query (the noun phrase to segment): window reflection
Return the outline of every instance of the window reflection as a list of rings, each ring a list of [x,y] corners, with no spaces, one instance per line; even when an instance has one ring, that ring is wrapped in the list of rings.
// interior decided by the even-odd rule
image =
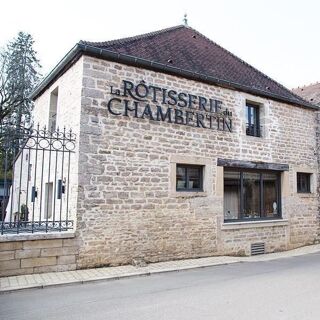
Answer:
[[[246,172],[243,175],[244,197],[243,214],[244,218],[258,218],[261,216],[260,213],[260,174],[258,173],[250,173]]]
[[[273,172],[246,171],[242,170],[237,171],[233,169],[224,171],[224,220],[251,219],[265,219],[269,218],[280,217],[281,208],[280,201],[281,197],[280,192],[280,177],[279,173]]]
[[[186,176],[186,167],[183,167],[177,166],[176,181],[176,188],[179,189],[185,189],[187,186],[186,181],[187,183]]]
[[[275,174],[263,174],[263,187],[264,193],[263,191],[264,207],[263,205],[264,211],[264,216],[269,217],[273,217],[278,215],[277,184],[277,175]]]
[[[237,219],[241,217],[239,217],[240,209],[240,173],[238,172],[228,172],[226,171],[224,175],[224,213],[225,219]]]
[[[188,178],[189,176],[188,183],[188,189],[197,189],[201,188],[200,181],[200,171],[202,168],[200,170],[199,166],[198,168],[190,168],[192,167],[188,168]]]
[[[193,165],[191,165],[177,164],[176,171],[176,190],[179,191],[203,191],[203,166]]]

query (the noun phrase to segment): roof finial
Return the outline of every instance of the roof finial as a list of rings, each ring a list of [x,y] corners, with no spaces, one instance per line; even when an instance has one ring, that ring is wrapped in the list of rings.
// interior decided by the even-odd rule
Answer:
[[[185,12],[183,21],[185,26],[188,26],[187,13],[186,14]]]

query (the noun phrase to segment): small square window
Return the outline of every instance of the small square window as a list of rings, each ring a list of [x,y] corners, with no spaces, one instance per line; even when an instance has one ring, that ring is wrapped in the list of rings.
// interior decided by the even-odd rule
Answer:
[[[246,103],[246,135],[259,137],[261,136],[260,125],[260,113],[259,106],[250,103]]]
[[[297,192],[300,193],[309,193],[311,192],[310,187],[310,182],[311,174],[309,173],[304,173],[298,172],[297,175]]]
[[[176,190],[179,191],[203,191],[203,166],[191,165],[177,164],[176,171]]]

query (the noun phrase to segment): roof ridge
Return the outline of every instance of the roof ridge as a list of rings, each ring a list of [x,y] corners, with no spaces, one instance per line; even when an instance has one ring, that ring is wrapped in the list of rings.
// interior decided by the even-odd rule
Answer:
[[[146,33],[134,36],[116,39],[108,41],[96,42],[87,41],[83,40],[80,40],[79,43],[84,44],[100,46],[112,45],[115,44],[129,41],[134,40],[138,40],[146,38],[151,37],[167,32],[186,27],[188,26],[183,25],[179,25],[162,29],[151,32]]]
[[[232,56],[239,61],[245,65],[249,67],[255,71],[259,73],[266,78],[270,80],[275,84],[286,90],[289,94],[292,94],[292,91],[270,77],[263,72],[259,70],[255,67],[245,61],[237,56],[235,54],[228,50],[223,47],[203,34],[197,30],[196,30],[189,26],[189,30],[190,29],[210,42],[217,46],[224,51]],[[299,96],[293,93],[293,95],[297,97],[300,100],[306,101]],[[269,91],[267,87],[265,88],[268,92]]]

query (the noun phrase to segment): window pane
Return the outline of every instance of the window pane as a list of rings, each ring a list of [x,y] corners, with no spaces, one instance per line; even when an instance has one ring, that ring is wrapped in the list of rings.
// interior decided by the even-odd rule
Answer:
[[[243,216],[245,218],[259,218],[260,216],[260,174],[256,173],[244,172],[243,175],[243,189],[244,187],[243,193],[244,191]]]
[[[240,172],[237,172],[225,171],[224,176],[224,219],[239,219],[240,217]]]
[[[186,189],[186,168],[184,167],[177,166],[176,181],[176,188],[179,189]]]
[[[189,177],[188,184],[188,188],[191,189],[200,189],[201,187],[201,181],[200,174],[200,170],[202,170],[202,168],[193,168],[189,167],[191,168],[187,168],[188,172],[188,179]]]
[[[251,108],[251,113],[250,122],[252,125],[256,125],[256,123],[255,119],[256,113],[255,108],[251,107],[250,110]]]
[[[247,105],[246,108],[246,115],[247,123],[250,125],[255,126],[257,121],[257,117],[258,107],[251,106]]]
[[[310,174],[308,173],[297,173],[297,191],[299,192],[306,193],[310,192]]]
[[[260,136],[259,114],[259,106],[248,104],[246,106],[246,134],[252,136]]]
[[[249,120],[249,108],[250,107],[246,106],[246,115],[247,123],[251,122]]]
[[[264,216],[267,217],[271,217],[278,216],[279,208],[277,193],[277,184],[278,178],[276,174],[272,174],[272,173],[268,174],[264,173],[263,176],[263,186],[264,212]]]

